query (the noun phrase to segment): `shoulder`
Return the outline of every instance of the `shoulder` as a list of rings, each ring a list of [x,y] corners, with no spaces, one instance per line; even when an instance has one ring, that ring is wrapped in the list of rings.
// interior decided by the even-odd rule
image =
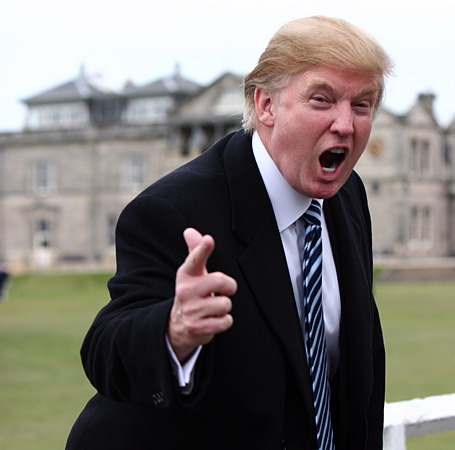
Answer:
[[[359,214],[369,216],[368,202],[365,187],[361,178],[357,172],[353,171],[348,179],[338,193],[333,199],[339,201],[342,206],[348,208],[351,212],[355,211]]]
[[[364,185],[359,175],[354,171],[340,190],[335,196],[328,200],[328,208],[332,214],[334,221],[340,222],[342,219],[356,228],[360,227],[368,230],[372,229],[367,197]]]
[[[149,222],[153,220],[163,222],[167,220],[184,220],[191,223],[197,219],[212,219],[215,215],[224,216],[229,204],[229,192],[226,165],[230,159],[235,159],[235,155],[245,152],[245,148],[252,139],[241,131],[238,131],[227,135],[195,159],[189,162],[153,183],[129,203],[122,213],[121,219],[131,223],[141,218]]]
[[[366,200],[366,193],[363,181],[357,172],[353,171],[343,187],[340,191],[340,194],[347,193],[352,196],[358,197],[360,199]]]
[[[139,197],[150,196],[171,197],[175,199],[180,195],[187,198],[199,193],[203,192],[207,193],[213,190],[213,185],[222,184],[226,176],[224,164],[229,155],[232,150],[242,152],[241,143],[242,139],[238,138],[243,136],[242,130],[228,134],[199,156],[163,177],[151,185],[140,194]]]

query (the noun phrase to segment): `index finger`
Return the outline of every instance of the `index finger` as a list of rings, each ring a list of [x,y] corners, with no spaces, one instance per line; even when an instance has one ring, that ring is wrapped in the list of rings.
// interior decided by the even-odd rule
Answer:
[[[194,276],[201,275],[207,272],[206,266],[209,258],[213,251],[215,246],[215,243],[213,237],[209,235],[201,236],[200,242],[190,250],[188,255],[182,267],[187,274]]]

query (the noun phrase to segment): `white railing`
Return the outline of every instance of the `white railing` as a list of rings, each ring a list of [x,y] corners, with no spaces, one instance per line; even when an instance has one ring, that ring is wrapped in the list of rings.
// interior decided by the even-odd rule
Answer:
[[[406,450],[406,439],[435,433],[439,433],[447,431],[455,430],[455,393],[445,395],[435,396],[392,403],[385,404],[384,450]]]

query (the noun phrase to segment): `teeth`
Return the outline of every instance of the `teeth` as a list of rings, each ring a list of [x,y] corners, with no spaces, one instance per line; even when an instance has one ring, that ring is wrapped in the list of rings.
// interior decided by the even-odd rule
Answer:
[[[339,158],[333,161],[330,166],[326,165],[322,165],[322,168],[323,172],[328,173],[333,173],[336,169],[340,162]],[[343,148],[333,148],[328,151],[328,152],[335,155],[344,155],[345,151]],[[325,162],[327,163],[328,161]]]
[[[335,170],[337,166],[337,164],[334,164],[330,167],[322,167],[323,172],[328,173],[333,173]]]

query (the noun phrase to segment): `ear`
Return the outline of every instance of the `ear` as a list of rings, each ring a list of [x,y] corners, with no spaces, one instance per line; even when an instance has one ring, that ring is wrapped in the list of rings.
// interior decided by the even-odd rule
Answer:
[[[270,92],[260,88],[256,88],[254,99],[255,101],[255,105],[257,120],[265,126],[270,127],[274,126],[273,103],[273,98]]]

